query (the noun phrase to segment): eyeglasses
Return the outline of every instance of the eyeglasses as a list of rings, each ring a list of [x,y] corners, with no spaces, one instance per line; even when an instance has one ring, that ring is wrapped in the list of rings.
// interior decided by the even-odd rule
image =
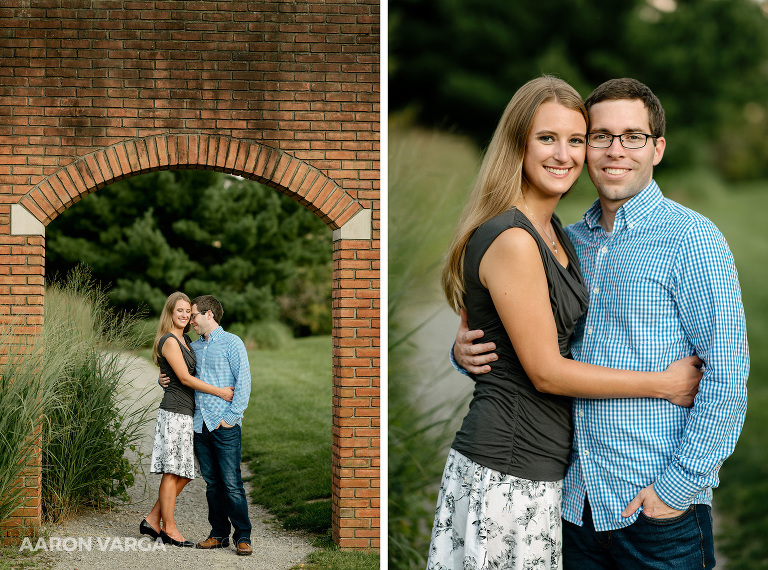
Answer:
[[[608,148],[612,145],[614,138],[619,138],[621,145],[627,149],[638,149],[646,146],[648,138],[654,139],[654,145],[657,137],[653,135],[641,133],[626,133],[619,135],[615,135],[608,133],[597,132],[587,134],[587,142],[590,147],[597,148]]]
[[[191,319],[194,319],[196,316],[207,313],[209,311],[202,311],[204,312],[191,313]]]

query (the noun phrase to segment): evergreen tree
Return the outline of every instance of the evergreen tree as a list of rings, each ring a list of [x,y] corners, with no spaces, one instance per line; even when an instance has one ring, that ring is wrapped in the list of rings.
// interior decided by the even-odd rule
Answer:
[[[758,178],[768,175],[768,70],[768,11],[764,2],[753,0],[546,0],[389,0],[389,68],[389,104],[394,111],[407,110],[420,124],[453,129],[473,137],[482,147],[487,144],[506,104],[521,84],[544,73],[554,74],[571,83],[584,97],[606,79],[631,76],[649,85],[664,105],[673,144],[668,145],[662,167],[714,165],[729,178]]]
[[[189,295],[214,294],[225,307],[224,323],[282,319],[296,330],[316,332],[330,331],[330,298],[332,263],[331,232],[320,219],[296,202],[263,185],[212,171],[177,170],[148,173],[117,182],[101,189],[63,213],[47,227],[47,274],[53,275],[67,271],[80,262],[89,266],[95,279],[107,289],[111,303],[118,309],[134,310],[145,306],[151,314],[158,314],[170,292],[181,290]]]

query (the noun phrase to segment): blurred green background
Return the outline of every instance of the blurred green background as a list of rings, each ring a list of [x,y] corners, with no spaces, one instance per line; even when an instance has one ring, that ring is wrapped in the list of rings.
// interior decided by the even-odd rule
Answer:
[[[715,222],[729,242],[739,273],[747,319],[751,358],[748,414],[736,451],[724,464],[715,498],[718,567],[736,569],[768,568],[768,516],[764,508],[768,494],[768,453],[762,439],[768,428],[768,356],[763,348],[768,342],[768,231],[764,217],[768,201],[768,3],[749,0],[643,0],[614,3],[603,1],[389,0],[389,64],[388,251],[389,259],[389,568],[424,568],[438,486],[450,442],[467,408],[472,386],[450,369],[446,358],[459,321],[440,294],[439,275],[442,261],[485,147],[509,98],[525,81],[547,72],[569,81],[585,98],[600,82],[613,77],[632,76],[652,87],[667,112],[667,150],[654,175],[666,196],[702,213]],[[597,197],[585,172],[557,210],[564,223],[574,223]]]

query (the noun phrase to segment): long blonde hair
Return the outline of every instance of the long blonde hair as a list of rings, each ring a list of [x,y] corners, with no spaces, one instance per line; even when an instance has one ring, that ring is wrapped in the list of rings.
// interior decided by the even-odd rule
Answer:
[[[155,364],[159,366],[159,355],[158,344],[163,335],[172,331],[173,329],[172,315],[176,304],[179,300],[183,300],[189,303],[190,299],[186,294],[177,291],[173,293],[168,297],[162,310],[153,346],[153,360]],[[183,332],[188,332],[191,320],[185,327]]]
[[[545,75],[526,83],[515,93],[505,109],[485,154],[468,202],[463,211],[448,252],[442,275],[442,286],[449,304],[457,312],[464,307],[465,282],[463,269],[465,248],[473,232],[482,224],[497,215],[509,210],[521,194],[524,181],[523,164],[527,140],[536,112],[543,103],[556,102],[567,108],[580,112],[589,124],[587,111],[578,92],[566,82],[556,77]]]

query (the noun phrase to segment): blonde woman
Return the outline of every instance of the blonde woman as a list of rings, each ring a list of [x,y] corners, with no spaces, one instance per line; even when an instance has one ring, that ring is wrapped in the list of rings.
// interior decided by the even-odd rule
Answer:
[[[175,292],[168,297],[162,312],[153,349],[153,359],[163,373],[172,378],[159,407],[150,469],[151,473],[163,473],[157,501],[151,511],[140,525],[140,532],[174,546],[194,547],[195,543],[186,540],[177,529],[174,517],[176,497],[191,479],[195,478],[193,439],[194,390],[217,396],[227,401],[233,400],[234,387],[219,388],[195,378],[196,358],[190,347],[190,340],[186,333],[190,328],[191,306],[189,298],[181,292]]]
[[[453,442],[440,487],[427,568],[431,570],[561,568],[561,492],[572,440],[571,396],[595,398],[649,397],[666,399],[678,405],[691,406],[701,374],[699,358],[690,357],[675,362],[663,372],[637,372],[605,368],[572,361],[568,344],[576,322],[586,310],[589,300],[575,252],[554,213],[556,204],[577,180],[585,161],[588,115],[580,96],[570,85],[554,77],[545,76],[530,81],[518,90],[505,110],[486,153],[474,187],[449,250],[443,274],[443,286],[448,301],[457,312],[467,310],[470,329],[483,329],[485,342],[495,342],[498,357],[488,373],[472,376],[477,383],[468,412]]]

